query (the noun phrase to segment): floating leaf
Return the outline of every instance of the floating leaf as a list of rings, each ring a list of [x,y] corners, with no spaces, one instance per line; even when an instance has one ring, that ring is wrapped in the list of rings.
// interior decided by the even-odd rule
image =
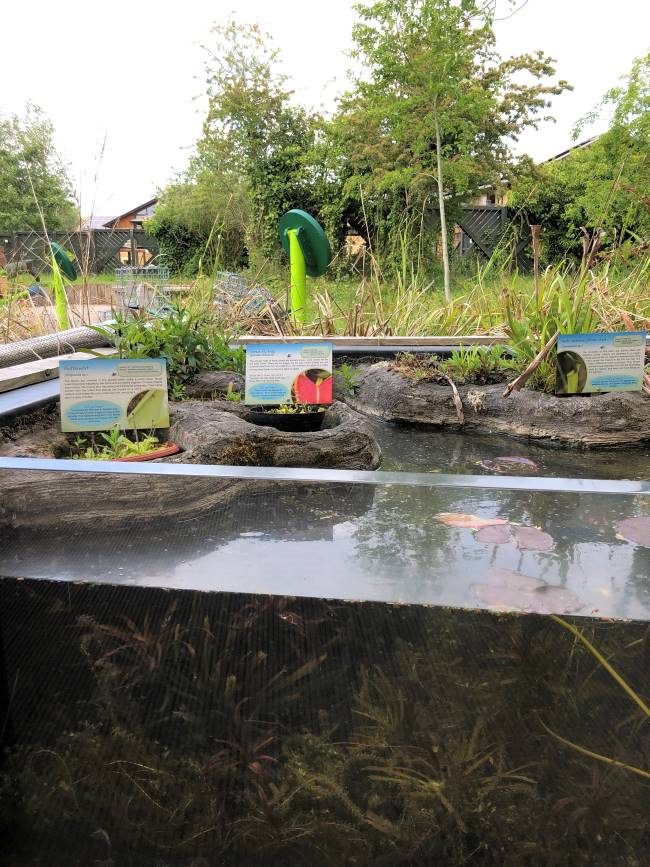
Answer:
[[[492,459],[484,459],[478,462],[479,466],[491,472],[500,474],[517,475],[525,475],[534,474],[539,472],[539,466],[532,460],[524,457],[510,456],[505,456]]]
[[[523,550],[549,551],[554,548],[555,542],[552,536],[536,527],[512,526],[511,530],[514,540],[519,548]]]
[[[619,522],[616,527],[618,537],[645,547],[650,547],[650,517],[634,517],[627,518]]]
[[[540,579],[536,579],[515,571],[495,568],[488,573],[488,583],[470,585],[475,597],[483,604],[502,611],[517,611],[542,614],[561,614],[574,612],[582,608],[583,604],[576,595],[566,588],[556,585],[551,585]]]
[[[513,541],[510,525],[505,524],[501,525],[491,525],[483,527],[476,533],[476,539],[479,543],[486,544],[505,544]]]
[[[479,530],[484,527],[496,525],[504,525],[508,523],[506,519],[498,518],[492,518],[488,519],[469,514],[461,513],[439,513],[435,516],[437,520],[446,525],[455,527]]]

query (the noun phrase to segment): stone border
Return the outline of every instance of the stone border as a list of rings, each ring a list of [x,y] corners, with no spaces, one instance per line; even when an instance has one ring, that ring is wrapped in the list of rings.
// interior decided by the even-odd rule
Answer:
[[[349,406],[362,413],[392,422],[428,425],[470,432],[495,433],[540,440],[581,447],[614,447],[639,444],[650,440],[650,398],[640,393],[616,392],[591,396],[557,397],[525,389],[503,398],[504,385],[478,386],[459,386],[458,390],[464,407],[465,423],[460,425],[449,387],[429,382],[413,382],[390,368],[387,363],[383,362],[359,370],[359,383],[353,393],[344,392],[338,383],[337,393]]]

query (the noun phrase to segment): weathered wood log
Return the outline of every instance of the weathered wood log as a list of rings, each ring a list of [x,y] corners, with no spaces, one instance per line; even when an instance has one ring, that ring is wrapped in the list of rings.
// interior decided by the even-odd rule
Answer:
[[[558,397],[524,389],[512,393],[507,402],[502,398],[503,385],[458,386],[459,394],[464,406],[464,423],[462,430],[468,432],[496,433],[585,447],[613,447],[650,442],[650,400],[645,394],[618,392],[590,396]],[[359,370],[359,382],[353,393],[341,393],[341,399],[360,412],[394,422],[425,425],[458,430],[460,426],[449,386],[431,382],[414,382],[401,375],[382,362]]]

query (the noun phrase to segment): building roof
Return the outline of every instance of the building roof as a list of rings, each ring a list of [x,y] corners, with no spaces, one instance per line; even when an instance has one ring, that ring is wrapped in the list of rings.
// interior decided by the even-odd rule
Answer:
[[[541,164],[547,163],[563,159],[576,150],[587,147],[599,138],[599,136],[594,136],[581,142],[576,144],[561,152],[560,153],[546,159]]]
[[[105,227],[108,222],[113,221],[115,217],[94,215],[89,216],[81,219],[79,227],[82,230],[100,229]]]
[[[134,220],[139,221],[146,218],[151,215],[156,204],[159,198],[155,197],[115,217],[107,219],[103,226],[105,228],[112,228],[118,222],[130,217]]]

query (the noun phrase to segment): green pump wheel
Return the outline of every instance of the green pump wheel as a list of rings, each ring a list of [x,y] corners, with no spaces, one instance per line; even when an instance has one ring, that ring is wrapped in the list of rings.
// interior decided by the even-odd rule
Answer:
[[[60,244],[53,241],[50,245],[53,256],[62,273],[68,278],[72,280],[76,279],[77,273],[75,266],[73,262]]]
[[[299,209],[294,209],[285,213],[281,218],[279,224],[279,235],[285,254],[290,255],[290,242],[288,230],[296,230],[296,236],[305,260],[307,274],[311,277],[318,277],[324,274],[331,261],[331,250],[326,234],[316,219],[306,212]]]

